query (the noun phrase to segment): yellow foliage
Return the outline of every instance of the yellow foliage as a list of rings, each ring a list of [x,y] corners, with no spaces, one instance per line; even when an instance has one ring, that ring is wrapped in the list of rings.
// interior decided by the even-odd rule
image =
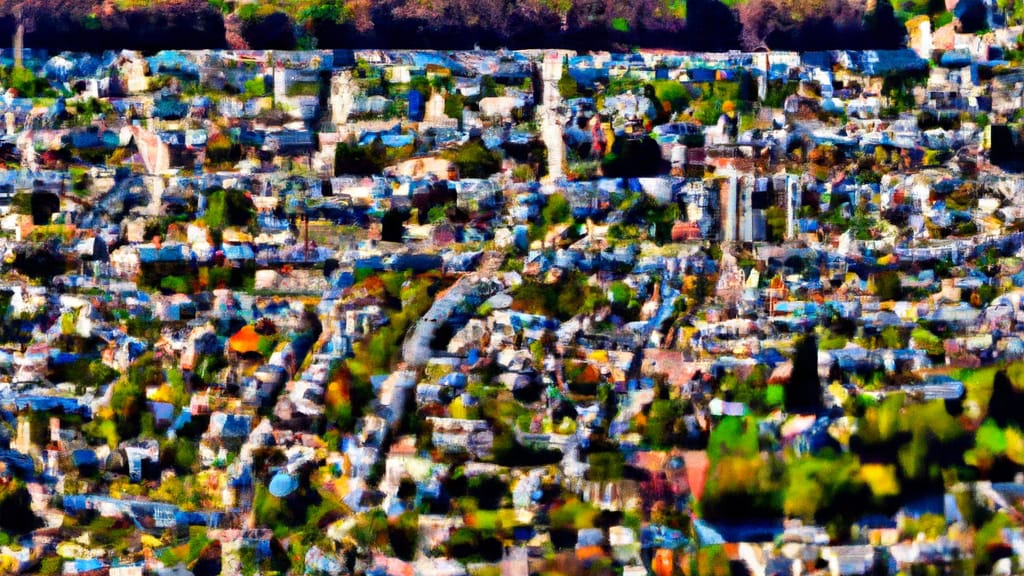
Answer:
[[[19,565],[18,561],[11,556],[5,554],[0,556],[0,573],[7,574],[12,574],[17,573]]]
[[[900,490],[894,466],[890,465],[874,464],[866,464],[861,467],[860,474],[861,478],[868,486],[875,497],[885,497],[898,495]]]
[[[1005,431],[1005,436],[1007,445],[1006,452],[1006,456],[1015,463],[1020,464],[1024,464],[1024,434],[1018,429],[1014,427],[1008,427]]]
[[[171,403],[173,398],[171,390],[167,383],[163,383],[150,397],[150,400],[157,402]]]
[[[452,418],[461,419],[467,418],[468,411],[464,405],[461,396],[457,397],[450,403],[449,408],[450,414]]]

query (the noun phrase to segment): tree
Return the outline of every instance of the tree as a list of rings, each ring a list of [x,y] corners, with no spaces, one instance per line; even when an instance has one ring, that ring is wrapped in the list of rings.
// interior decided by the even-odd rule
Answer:
[[[487,149],[482,140],[478,138],[473,138],[458,148],[444,153],[444,157],[456,164],[459,170],[460,177],[473,178],[487,178],[500,171],[502,158],[498,151]]]
[[[244,83],[244,91],[243,96],[247,98],[256,98],[264,96],[266,93],[266,88],[264,78],[262,75],[257,75]]]
[[[284,13],[274,10],[274,5],[268,4],[258,7],[256,5],[248,4],[254,8],[250,10],[243,9],[239,12],[243,21],[241,29],[242,35],[249,46],[254,49],[267,49],[290,50],[295,48],[296,39],[294,33],[294,25],[291,17]]]
[[[563,72],[558,82],[558,89],[561,96],[566,99],[576,98],[579,94],[578,84],[574,77],[568,72],[567,67],[563,67]]]
[[[121,439],[130,439],[138,436],[142,428],[142,417],[146,410],[146,389],[151,386],[158,386],[164,381],[164,376],[161,366],[152,353],[146,353],[137,360],[129,369],[126,375],[114,383],[111,396],[110,407],[113,413],[118,435]]]
[[[875,9],[870,12],[866,12],[864,18],[864,29],[866,37],[871,39],[875,48],[899,48],[902,44],[907,30],[896,17],[892,2],[881,1],[875,3]]]
[[[683,405],[677,401],[665,399],[657,399],[652,402],[650,412],[647,416],[644,432],[644,438],[653,449],[664,450],[680,444],[683,440],[685,431],[683,418],[684,414]]]
[[[388,539],[395,554],[399,558],[406,561],[412,561],[415,555],[418,539],[418,516],[416,512],[410,511],[402,514],[395,520],[389,523],[388,528]]]
[[[359,146],[358,144],[342,143],[337,144],[335,154],[335,175],[341,175],[372,176],[380,173],[387,164],[387,153],[386,148],[379,138],[367,146]]]
[[[1014,386],[1005,370],[1001,370],[994,374],[992,392],[988,407],[988,416],[994,420],[1001,428],[1012,424],[1020,428],[1024,422],[1024,393]]]
[[[484,75],[481,79],[480,93],[482,97],[490,97],[499,96],[499,87],[495,79],[490,75]]]
[[[404,223],[409,217],[409,213],[396,209],[390,209],[381,217],[381,239],[384,241],[402,243],[404,236]]]
[[[547,197],[547,204],[542,210],[542,217],[545,223],[553,224],[570,222],[572,219],[570,205],[563,195],[559,193],[554,193]]]
[[[26,534],[43,524],[31,509],[31,497],[23,482],[19,480],[11,480],[0,488],[0,531],[9,535],[19,535]]]
[[[740,22],[742,26],[740,37],[741,44],[746,50],[757,51],[770,49],[767,42],[772,34],[778,31],[788,29],[783,19],[784,12],[778,0],[760,0],[741,3],[737,10]]]
[[[211,230],[219,230],[229,226],[249,227],[255,219],[255,207],[251,199],[245,191],[237,189],[212,188],[205,191],[207,198],[207,205],[204,215],[204,221]]]
[[[771,206],[765,212],[765,218],[768,231],[768,241],[773,242],[780,242],[785,238],[787,220],[785,210],[777,206]]]
[[[880,300],[884,301],[900,299],[902,294],[902,285],[899,272],[893,271],[884,271],[877,274],[875,278],[875,286],[876,294]]]
[[[822,409],[822,388],[818,372],[818,345],[816,336],[810,334],[798,339],[793,360],[793,369],[791,379],[786,391],[784,404],[787,412],[799,414],[816,414]]]
[[[660,147],[653,138],[647,136],[638,139],[630,138],[617,138],[613,146],[612,152],[605,157],[602,163],[603,174],[607,177],[640,177],[657,175],[662,169],[664,163],[662,159]]]

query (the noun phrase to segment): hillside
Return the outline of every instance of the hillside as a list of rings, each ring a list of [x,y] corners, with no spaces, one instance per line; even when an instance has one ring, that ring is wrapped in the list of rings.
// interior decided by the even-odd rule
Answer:
[[[242,4],[223,0],[176,0],[148,2],[133,0],[6,0],[0,4],[0,34],[11,38],[19,20],[25,24],[25,47],[61,50],[200,48],[438,48],[443,49],[556,47],[587,49],[667,48],[696,50],[767,49],[802,50],[888,48],[902,45],[906,19],[927,14],[938,27],[959,16],[967,29],[987,28],[990,20],[982,0],[910,0],[878,3],[874,0],[767,0],[752,2],[729,0],[635,0],[627,3],[608,0],[336,0],[317,2],[310,0],[259,1]],[[1024,9],[1022,0],[999,0],[997,19],[1018,22]]]

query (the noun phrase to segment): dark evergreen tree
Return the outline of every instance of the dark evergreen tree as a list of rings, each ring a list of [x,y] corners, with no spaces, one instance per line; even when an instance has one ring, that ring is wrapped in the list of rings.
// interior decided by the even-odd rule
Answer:
[[[18,535],[25,534],[39,527],[42,523],[31,509],[31,497],[25,486],[19,480],[8,486],[0,493],[0,530],[11,535]]]
[[[1011,424],[1020,427],[1024,419],[1024,392],[1015,388],[1004,370],[1000,370],[994,377],[992,394],[989,403],[988,414],[1001,428]]]
[[[793,367],[791,379],[785,394],[785,407],[787,412],[802,414],[816,414],[822,409],[822,389],[817,367],[818,345],[816,337],[812,334],[801,338],[797,344],[793,362]]]
[[[391,209],[386,212],[381,219],[381,240],[391,242],[402,242],[404,234],[404,221],[408,218],[408,214],[399,210]]]

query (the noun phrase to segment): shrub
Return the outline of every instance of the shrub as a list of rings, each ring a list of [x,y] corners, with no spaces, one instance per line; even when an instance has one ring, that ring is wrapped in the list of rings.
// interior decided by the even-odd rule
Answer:
[[[502,158],[500,153],[495,150],[488,150],[481,139],[472,139],[458,148],[444,152],[444,157],[456,164],[459,170],[460,177],[471,178],[487,178],[500,170]]]

